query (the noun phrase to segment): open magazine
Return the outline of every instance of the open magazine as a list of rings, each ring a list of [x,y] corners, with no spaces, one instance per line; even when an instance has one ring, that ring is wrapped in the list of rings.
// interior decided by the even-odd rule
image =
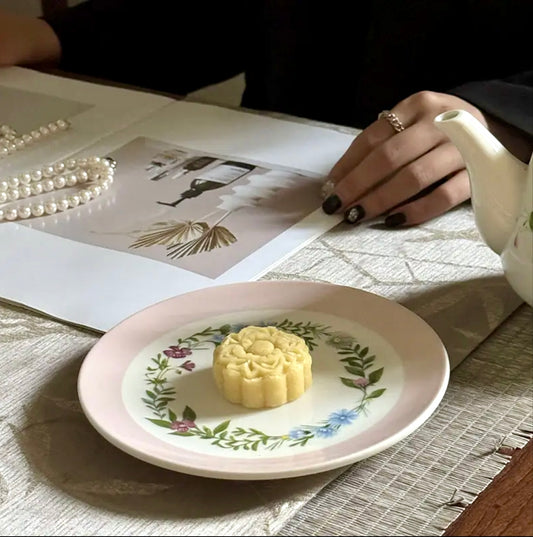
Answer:
[[[328,129],[215,106],[175,100],[162,96],[64,78],[15,67],[0,70],[0,121],[23,133],[59,119],[68,120],[70,128],[0,160],[2,178],[12,177],[69,158],[96,156],[113,158],[117,162],[113,186],[99,198],[69,211],[0,224],[0,297],[80,325],[105,331],[140,309],[174,295],[212,285],[257,279],[273,266],[339,222],[338,218],[322,214],[320,190],[325,175],[354,137]]]

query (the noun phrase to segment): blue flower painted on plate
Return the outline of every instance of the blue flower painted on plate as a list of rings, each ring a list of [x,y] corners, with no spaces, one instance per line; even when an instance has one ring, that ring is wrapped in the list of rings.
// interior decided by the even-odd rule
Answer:
[[[325,426],[316,428],[315,433],[316,437],[321,438],[328,438],[337,434],[337,429],[327,425]]]
[[[354,422],[358,418],[358,413],[353,409],[350,410],[346,409],[342,409],[334,412],[329,416],[329,423],[339,426],[348,425]]]

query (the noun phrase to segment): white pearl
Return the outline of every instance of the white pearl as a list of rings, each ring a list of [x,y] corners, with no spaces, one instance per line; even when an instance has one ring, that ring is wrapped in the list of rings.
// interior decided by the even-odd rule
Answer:
[[[39,170],[35,170],[31,172],[32,181],[36,182],[41,180],[42,178],[42,172]]]
[[[87,158],[80,158],[78,159],[77,160],[77,165],[81,167],[83,167],[87,166]]]
[[[57,189],[60,189],[66,186],[66,180],[64,176],[56,176],[53,180],[54,187]]]
[[[52,165],[46,165],[42,170],[42,172],[43,176],[49,178],[53,176],[54,174],[54,169]]]
[[[33,183],[30,187],[30,188],[32,195],[36,196],[41,194],[43,191],[43,187],[41,183]]]
[[[54,190],[54,183],[51,179],[47,179],[42,181],[43,190],[46,192],[50,192]]]
[[[56,124],[60,130],[64,130],[68,129],[70,125],[69,122],[66,121],[62,119],[60,119],[56,121]]]
[[[9,185],[7,181],[3,180],[1,181],[0,182],[0,192],[4,192],[7,191]]]
[[[30,217],[31,215],[31,210],[29,206],[20,206],[17,210],[18,217],[22,219],[26,219]]]
[[[0,146],[0,156],[3,157],[8,155],[9,153],[8,149],[6,147],[2,146]]]
[[[4,203],[8,200],[8,196],[6,192],[2,191],[0,193],[0,204]]]
[[[16,209],[9,209],[5,211],[5,219],[11,221],[16,220],[18,214]]]
[[[57,203],[56,205],[55,201],[49,201],[47,202],[46,202],[44,207],[46,214],[50,214],[48,215],[55,214],[57,211]]]
[[[45,126],[41,126],[39,129],[40,133],[44,136],[46,136],[50,134],[50,130]]]
[[[13,152],[17,151],[17,146],[13,143],[9,143],[7,147],[9,153],[13,153]]]
[[[18,190],[21,198],[25,198],[30,197],[32,193],[30,187],[26,185],[21,185]]]
[[[32,144],[34,140],[31,134],[24,134],[23,133],[22,138],[27,145]]]
[[[89,174],[84,170],[80,170],[82,171],[78,172],[78,180],[80,184],[86,183],[89,178]]]
[[[80,200],[82,203],[86,203],[90,201],[92,197],[92,196],[91,192],[87,189],[84,189],[79,192]]]
[[[67,169],[72,170],[76,168],[77,167],[77,163],[75,159],[68,159],[65,163]]]
[[[18,187],[19,185],[19,181],[18,177],[11,177],[9,178],[8,179],[8,183],[9,187],[14,188]]]
[[[66,185],[70,187],[71,187],[77,184],[78,180],[78,176],[75,174],[69,174],[66,178]]]
[[[42,136],[40,132],[36,130],[32,130],[30,134],[32,137],[34,141],[38,141]]]
[[[55,173],[63,173],[65,169],[65,165],[63,162],[59,162],[53,165],[53,166]]]
[[[110,183],[108,181],[104,181],[100,183],[99,184],[99,185],[102,190],[103,191],[107,191],[110,187]]]
[[[57,124],[54,122],[52,122],[47,125],[47,126],[50,132],[51,133],[55,133],[59,130]]]
[[[98,185],[94,185],[90,187],[88,189],[94,198],[99,196],[102,192],[102,190],[100,186]]]
[[[68,210],[69,206],[69,202],[67,198],[59,198],[61,199],[57,200],[57,209],[60,211],[64,211]]]
[[[16,145],[17,150],[20,150],[24,148],[26,144],[25,142],[22,138],[18,138],[14,141],[15,147]]]
[[[15,201],[19,199],[19,193],[18,189],[12,189],[8,191],[8,199],[11,201]]]
[[[67,198],[70,207],[73,208],[77,207],[80,203],[80,199],[79,195],[72,195]]]
[[[28,185],[31,183],[32,179],[31,174],[26,172],[19,176],[19,182],[24,185]]]
[[[31,205],[31,212],[33,216],[38,217],[42,216],[45,212],[43,203],[36,203]]]

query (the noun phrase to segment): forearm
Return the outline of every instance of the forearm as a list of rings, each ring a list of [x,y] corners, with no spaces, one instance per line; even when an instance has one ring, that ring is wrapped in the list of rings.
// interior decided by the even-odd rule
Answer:
[[[3,12],[0,15],[0,65],[26,65],[58,62],[61,54],[61,47],[58,37],[49,25],[44,20]]]

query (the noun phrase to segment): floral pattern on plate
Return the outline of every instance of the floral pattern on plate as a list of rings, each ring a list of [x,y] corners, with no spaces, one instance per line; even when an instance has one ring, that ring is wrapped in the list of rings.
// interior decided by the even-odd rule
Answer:
[[[209,346],[217,346],[230,332],[237,332],[247,324],[226,324],[216,328],[210,326],[185,338],[178,338],[175,345],[171,345],[150,359],[150,364],[146,367],[145,378],[148,387],[141,398],[150,415],[145,418],[156,426],[168,429],[170,434],[182,437],[197,437],[223,449],[257,451],[261,449],[274,450],[284,445],[291,447],[304,446],[315,438],[329,438],[335,436],[341,428],[349,426],[368,413],[368,408],[372,401],[382,396],[387,387],[377,387],[385,369],[376,365],[377,357],[364,345],[348,334],[332,330],[331,326],[318,323],[295,321],[286,318],[279,322],[252,323],[256,325],[272,325],[303,338],[311,351],[323,342],[334,349],[348,376],[338,377],[342,387],[356,390],[353,407],[341,408],[329,413],[327,417],[317,423],[298,425],[280,435],[270,435],[255,427],[232,427],[231,420],[222,421],[213,428],[202,424],[194,409],[186,404],[179,417],[170,407],[176,396],[176,389],[169,379],[171,373],[179,375],[192,372],[195,368],[194,351],[204,350]]]

